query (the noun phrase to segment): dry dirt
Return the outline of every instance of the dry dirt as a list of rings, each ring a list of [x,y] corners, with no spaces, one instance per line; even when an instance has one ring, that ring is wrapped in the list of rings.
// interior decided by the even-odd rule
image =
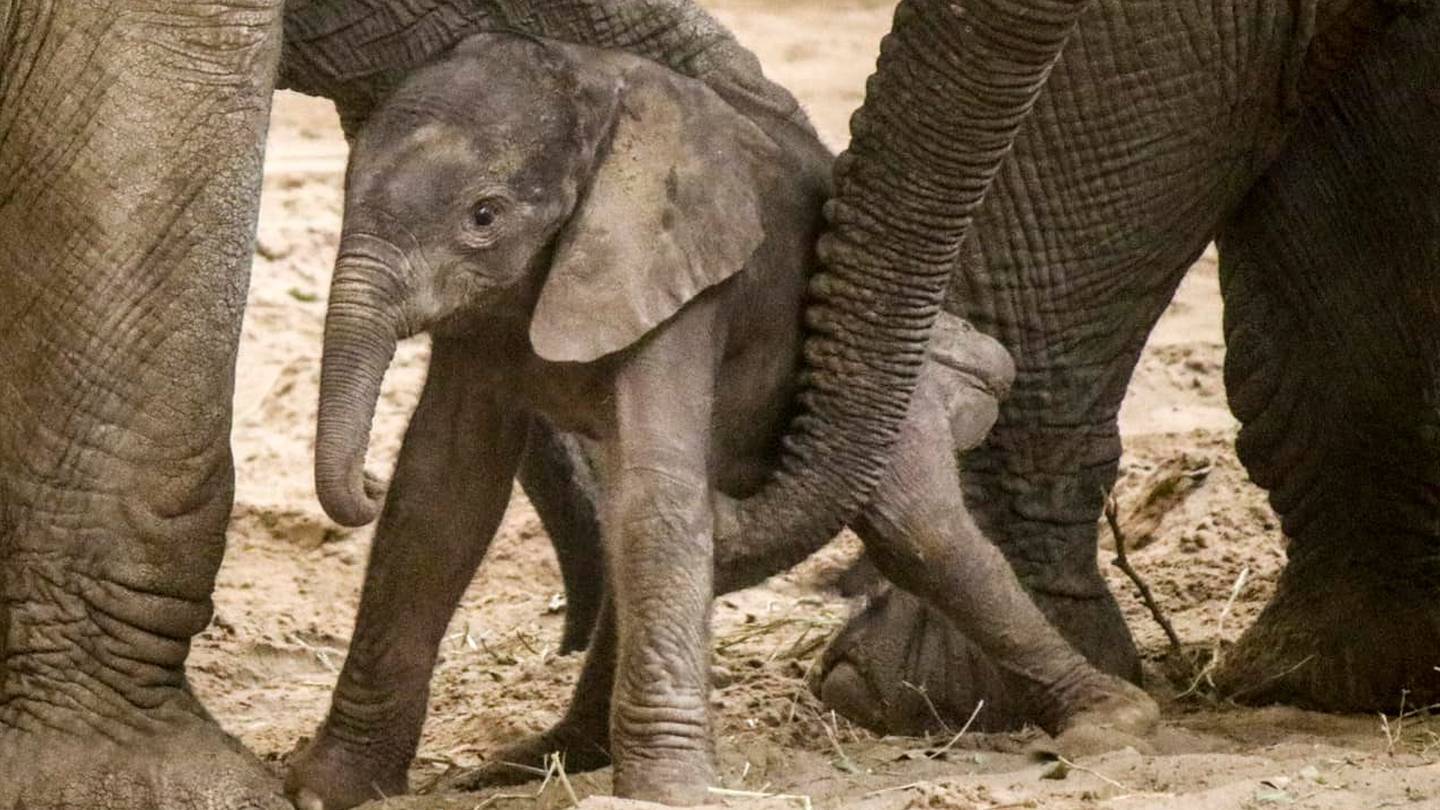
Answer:
[[[964,738],[944,752],[939,741],[876,738],[828,715],[804,688],[803,674],[848,606],[815,586],[855,553],[843,541],[801,569],[720,601],[716,611],[717,660],[726,684],[713,692],[725,789],[716,803],[760,807],[950,808],[1044,807],[1183,808],[1440,806],[1440,738],[1424,716],[1386,718],[1324,716],[1282,708],[1238,709],[1209,701],[1202,681],[1189,697],[1166,676],[1164,638],[1102,549],[1102,564],[1150,663],[1150,687],[1167,705],[1166,724],[1149,752],[1128,750],[1079,761],[1068,770],[1024,757],[1025,734]],[[337,530],[320,512],[309,480],[321,326],[341,207],[340,187],[345,147],[328,104],[284,94],[278,98],[235,402],[238,494],[228,554],[217,591],[217,619],[195,646],[192,682],[224,725],[275,765],[322,717],[352,623],[370,533]],[[1118,495],[1135,566],[1148,579],[1186,644],[1208,651],[1234,639],[1267,600],[1284,557],[1283,539],[1261,492],[1247,481],[1232,452],[1235,424],[1224,407],[1220,302],[1213,256],[1195,266],[1150,342],[1121,417],[1127,450]],[[555,655],[560,625],[558,570],[533,511],[518,493],[492,552],[457,613],[434,680],[432,711],[412,780],[419,787],[453,765],[475,765],[498,745],[557,719],[580,661]],[[753,0],[710,0],[711,5],[763,59],[771,75],[797,92],[831,145],[841,145],[889,16],[888,2],[798,2],[782,9]],[[608,789],[608,774],[551,779],[500,794],[396,799],[386,806],[422,808],[559,808]],[[390,465],[423,376],[427,349],[422,339],[403,346],[380,405],[372,465]],[[633,806],[592,797],[585,807]],[[789,795],[757,800],[745,793]]]

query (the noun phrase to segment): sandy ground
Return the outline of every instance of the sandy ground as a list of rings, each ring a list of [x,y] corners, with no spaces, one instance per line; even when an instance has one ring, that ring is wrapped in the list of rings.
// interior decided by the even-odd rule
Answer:
[[[968,736],[944,751],[939,741],[874,737],[828,715],[804,688],[804,672],[849,608],[818,586],[855,552],[842,542],[796,571],[721,601],[716,610],[717,664],[725,677],[714,695],[725,789],[716,803],[761,807],[950,808],[1044,807],[1183,808],[1440,806],[1440,738],[1424,717],[1334,717],[1276,708],[1254,710],[1220,706],[1167,675],[1164,638],[1102,549],[1102,560],[1149,661],[1150,687],[1167,706],[1166,725],[1149,752],[1127,750],[1080,761],[1067,770],[1020,754],[1028,735]],[[345,147],[328,104],[284,94],[278,98],[235,404],[238,497],[213,625],[196,644],[192,682],[225,726],[275,765],[323,716],[352,623],[370,533],[339,531],[319,511],[310,481],[321,325],[340,214],[340,183]],[[1232,451],[1235,423],[1224,406],[1220,304],[1213,256],[1195,266],[1150,342],[1121,417],[1127,450],[1118,495],[1135,566],[1148,579],[1186,644],[1207,651],[1234,639],[1265,603],[1284,558],[1283,539],[1261,492],[1248,482]],[[533,510],[518,494],[491,554],[455,618],[434,682],[432,712],[412,779],[418,788],[451,766],[477,764],[499,744],[554,722],[568,696],[579,658],[557,657],[559,573]],[[796,91],[831,144],[841,145],[890,14],[885,1],[799,2],[779,11],[756,0],[713,0],[709,3],[761,56],[772,76]],[[393,800],[394,807],[494,808],[569,807],[578,796],[609,791],[605,772],[490,794]],[[427,346],[421,339],[402,347],[380,407],[372,465],[389,466],[423,378]],[[761,802],[742,793],[790,794]],[[594,797],[585,807],[613,806]]]

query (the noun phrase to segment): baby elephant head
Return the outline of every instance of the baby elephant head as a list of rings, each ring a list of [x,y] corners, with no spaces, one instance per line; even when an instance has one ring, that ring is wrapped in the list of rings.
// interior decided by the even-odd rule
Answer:
[[[343,525],[364,525],[378,514],[379,488],[365,479],[364,463],[379,386],[400,338],[432,329],[461,334],[489,318],[527,323],[533,351],[547,361],[584,363],[621,350],[636,342],[703,290],[741,270],[763,240],[758,182],[776,158],[776,147],[761,130],[700,83],[635,57],[506,35],[483,35],[466,41],[442,62],[414,72],[370,118],[354,143],[347,175],[345,218],[326,320],[316,457],[316,488],[327,514]]]

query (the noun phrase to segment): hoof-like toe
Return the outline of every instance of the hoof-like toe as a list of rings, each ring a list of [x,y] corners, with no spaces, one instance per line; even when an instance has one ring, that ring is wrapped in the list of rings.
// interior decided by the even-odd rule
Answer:
[[[1037,744],[1034,750],[1039,754],[1063,756],[1069,758],[1091,755],[1129,747],[1143,753],[1151,749],[1147,740],[1159,726],[1160,708],[1147,693],[1130,683],[1110,676],[1104,676],[1105,682],[1101,696],[1064,720],[1053,739]]]
[[[292,800],[297,810],[326,810],[323,800],[316,794],[307,788],[302,788],[294,793]]]
[[[407,771],[403,764],[386,764],[355,755],[333,741],[322,729],[316,739],[306,746],[291,761],[285,781],[285,792],[298,810],[348,810],[369,801],[408,793]],[[395,757],[397,763],[402,759],[408,763],[408,758]]]

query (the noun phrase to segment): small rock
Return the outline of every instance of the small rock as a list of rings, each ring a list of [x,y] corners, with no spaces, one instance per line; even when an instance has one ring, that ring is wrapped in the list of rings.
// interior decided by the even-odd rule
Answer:
[[[564,592],[559,592],[552,595],[548,601],[545,612],[548,616],[564,612],[566,608],[566,598]]]
[[[265,235],[261,235],[257,240],[256,247],[256,253],[269,261],[277,261],[290,255],[294,247],[284,242],[277,242]]]
[[[735,683],[736,679],[735,673],[730,669],[723,666],[716,665],[711,667],[710,674],[712,687],[716,689],[723,689]]]
[[[1041,773],[1040,778],[1048,780],[1062,780],[1066,779],[1071,770],[1069,764],[1063,760],[1057,760]]]

